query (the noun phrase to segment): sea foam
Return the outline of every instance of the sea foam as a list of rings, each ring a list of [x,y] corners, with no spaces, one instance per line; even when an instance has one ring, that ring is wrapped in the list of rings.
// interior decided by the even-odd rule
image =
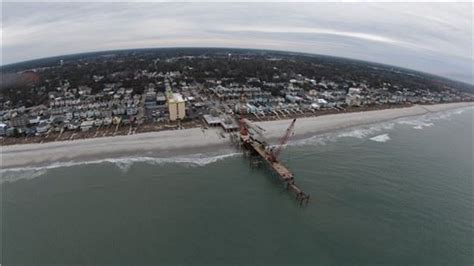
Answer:
[[[375,134],[379,134],[383,132],[393,130],[398,125],[408,125],[415,129],[419,130],[434,126],[436,121],[449,119],[454,115],[458,115],[463,113],[467,110],[474,107],[461,107],[463,108],[444,111],[429,113],[424,115],[395,119],[391,121],[376,123],[368,125],[352,127],[351,128],[338,130],[333,132],[315,135],[310,137],[293,141],[288,144],[291,146],[320,145],[325,145],[332,142],[335,142],[342,138],[355,138],[359,139],[372,138]],[[391,138],[387,135],[388,139],[383,141],[385,142]]]
[[[387,141],[391,139],[390,138],[388,134],[383,134],[370,138],[370,140],[378,142],[382,142],[382,143]]]
[[[288,145],[300,146],[311,145],[325,145],[329,143],[336,142],[342,138],[349,138],[364,139],[378,133],[382,131],[386,131],[394,129],[395,123],[391,122],[381,122],[383,123],[374,124],[363,126],[353,127],[348,129],[338,130],[334,132],[327,133],[315,135],[308,138],[297,140],[292,142]]]
[[[473,107],[463,107],[463,108],[444,111],[438,112],[429,113],[424,115],[414,117],[402,118],[396,120],[397,124],[410,126],[414,129],[420,130],[428,127],[432,127],[436,121],[443,120],[448,120],[454,115],[458,115],[463,113],[467,110]]]
[[[53,163],[53,164],[43,166],[1,169],[0,172],[0,184],[7,182],[13,182],[22,179],[30,179],[42,176],[49,170],[75,166],[100,164],[107,163],[114,165],[124,173],[128,171],[133,164],[138,163],[144,163],[152,165],[175,164],[179,164],[185,167],[197,167],[204,166],[232,157],[241,155],[241,153],[231,152],[233,153],[217,154],[212,155],[206,154],[195,154],[179,157],[160,158],[154,157],[144,157],[140,156],[132,157],[110,158],[97,160],[85,161],[73,161]]]

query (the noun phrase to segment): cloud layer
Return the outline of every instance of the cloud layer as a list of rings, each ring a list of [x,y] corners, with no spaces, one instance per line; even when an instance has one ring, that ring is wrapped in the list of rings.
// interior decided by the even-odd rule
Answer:
[[[473,48],[472,35],[472,3],[405,3],[401,4],[387,3],[100,3],[2,3],[2,65],[37,58],[64,54],[115,49],[153,47],[235,47],[273,49],[324,54],[365,60],[406,67],[472,83]]]

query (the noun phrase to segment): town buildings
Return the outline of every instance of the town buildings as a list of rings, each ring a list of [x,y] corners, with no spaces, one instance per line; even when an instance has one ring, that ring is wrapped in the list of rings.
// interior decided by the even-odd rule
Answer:
[[[25,94],[17,98],[18,90],[8,90],[0,95],[0,137],[43,135],[53,132],[71,131],[81,133],[101,128],[138,127],[145,125],[173,125],[182,122],[194,121],[209,126],[219,126],[227,130],[233,130],[237,126],[232,121],[242,112],[253,119],[279,119],[299,115],[313,115],[322,111],[335,110],[339,111],[369,108],[383,108],[394,105],[429,104],[474,100],[473,91],[457,89],[456,84],[443,81],[430,82],[427,78],[419,79],[414,75],[393,74],[391,70],[366,75],[361,66],[354,67],[350,64],[338,65],[337,69],[344,69],[348,73],[328,70],[331,67],[290,59],[285,61],[281,55],[268,57],[234,53],[232,57],[224,56],[175,56],[160,60],[152,56],[137,59],[138,53],[131,57],[127,56],[63,62],[59,72],[53,67],[29,70],[43,77],[44,81],[20,91]],[[135,68],[127,68],[130,63]]]

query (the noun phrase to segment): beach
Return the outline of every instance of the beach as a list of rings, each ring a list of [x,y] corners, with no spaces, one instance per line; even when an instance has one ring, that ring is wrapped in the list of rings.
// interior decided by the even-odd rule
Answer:
[[[126,156],[158,156],[163,157],[187,154],[203,153],[219,149],[231,148],[230,138],[221,136],[219,129],[213,128],[209,129],[191,128],[192,129],[174,130],[136,134],[132,135],[52,142],[37,144],[22,144],[5,146],[1,146],[1,160],[3,169],[9,168],[28,167],[58,162],[99,159],[104,158],[114,158]],[[295,126],[295,138],[301,138],[347,128],[378,123],[405,117],[424,115],[428,113],[445,111],[474,105],[471,101],[463,103],[456,103],[432,105],[417,105],[410,107],[358,112],[335,114],[313,117],[299,118]],[[290,124],[290,120],[277,120],[273,121],[258,122],[257,124],[266,130],[265,134],[270,141],[279,138]]]

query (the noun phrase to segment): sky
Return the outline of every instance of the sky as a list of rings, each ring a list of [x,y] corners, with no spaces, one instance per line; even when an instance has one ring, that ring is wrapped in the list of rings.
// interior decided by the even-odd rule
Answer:
[[[409,68],[466,82],[473,83],[473,3],[233,3],[69,3],[61,2],[39,3],[3,2],[1,18],[2,51],[0,60],[2,65],[33,59],[59,55],[95,51],[135,48],[164,47],[218,47],[253,48],[292,51],[328,55],[364,60]]]

